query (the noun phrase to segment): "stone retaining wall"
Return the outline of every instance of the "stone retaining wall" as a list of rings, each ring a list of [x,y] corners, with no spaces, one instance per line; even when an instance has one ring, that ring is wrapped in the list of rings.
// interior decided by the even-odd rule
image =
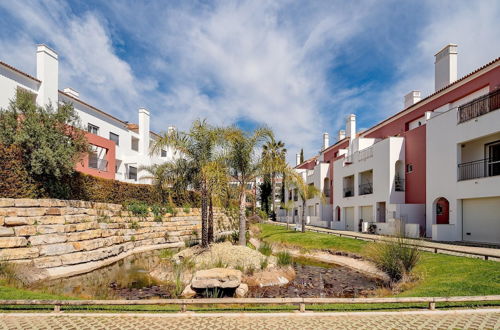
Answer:
[[[56,277],[88,271],[106,265],[106,260],[114,262],[134,252],[166,247],[183,246],[185,241],[198,238],[201,231],[201,219],[199,209],[190,209],[188,213],[178,207],[176,215],[167,214],[160,219],[155,220],[152,213],[147,217],[138,217],[125,210],[121,205],[80,201],[72,201],[45,199],[0,199],[0,261],[6,261],[27,264],[46,271],[44,277]],[[214,216],[215,232],[234,230],[228,217],[216,210]]]

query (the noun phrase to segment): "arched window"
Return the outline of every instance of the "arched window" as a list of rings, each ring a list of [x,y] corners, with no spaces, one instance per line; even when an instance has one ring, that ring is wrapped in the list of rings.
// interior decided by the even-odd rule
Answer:
[[[329,178],[325,178],[324,181],[324,183],[323,188],[325,197],[330,197],[330,182]]]
[[[341,219],[341,210],[339,206],[338,205],[335,209],[335,219],[336,221],[340,221]]]

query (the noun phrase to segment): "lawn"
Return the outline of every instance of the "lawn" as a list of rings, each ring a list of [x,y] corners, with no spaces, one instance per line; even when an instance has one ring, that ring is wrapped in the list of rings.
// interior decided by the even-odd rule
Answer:
[[[448,296],[479,295],[500,295],[500,262],[486,261],[478,259],[423,252],[421,261],[414,271],[421,277],[415,286],[399,294],[399,296]],[[364,256],[367,242],[350,238],[312,232],[302,233],[288,230],[283,226],[268,224],[261,224],[260,238],[270,243],[280,243],[289,244],[300,248],[313,249],[326,249],[353,253]]]

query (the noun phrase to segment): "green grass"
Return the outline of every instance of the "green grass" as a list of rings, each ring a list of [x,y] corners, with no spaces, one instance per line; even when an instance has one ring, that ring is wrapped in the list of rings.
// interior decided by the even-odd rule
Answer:
[[[398,296],[448,296],[481,295],[500,295],[500,263],[471,258],[423,252],[421,262],[415,267],[414,271],[421,279],[412,287],[399,294]],[[261,231],[260,238],[268,243],[282,243],[308,249],[326,249],[353,253],[363,256],[367,253],[363,250],[368,243],[360,240],[313,232],[302,233],[289,230],[282,226],[267,224],[260,224]]]

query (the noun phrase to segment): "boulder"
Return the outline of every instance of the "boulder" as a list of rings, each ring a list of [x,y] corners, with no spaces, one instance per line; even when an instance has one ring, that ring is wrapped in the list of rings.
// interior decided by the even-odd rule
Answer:
[[[203,270],[197,271],[193,277],[191,284],[192,289],[220,288],[224,289],[229,288],[237,288],[241,283],[242,276],[242,272],[238,270],[234,269],[222,268],[211,268],[213,269]]]
[[[235,291],[235,297],[240,298],[244,298],[247,293],[249,289],[247,284],[243,283],[241,283]]]
[[[252,286],[266,287],[271,286],[282,286],[287,284],[294,279],[296,275],[293,267],[287,267],[283,268],[273,268],[255,272],[252,276],[246,276],[243,281],[249,285]]]
[[[181,294],[181,297],[184,298],[189,299],[195,297],[197,293],[192,289],[190,285],[187,285],[184,289]]]

